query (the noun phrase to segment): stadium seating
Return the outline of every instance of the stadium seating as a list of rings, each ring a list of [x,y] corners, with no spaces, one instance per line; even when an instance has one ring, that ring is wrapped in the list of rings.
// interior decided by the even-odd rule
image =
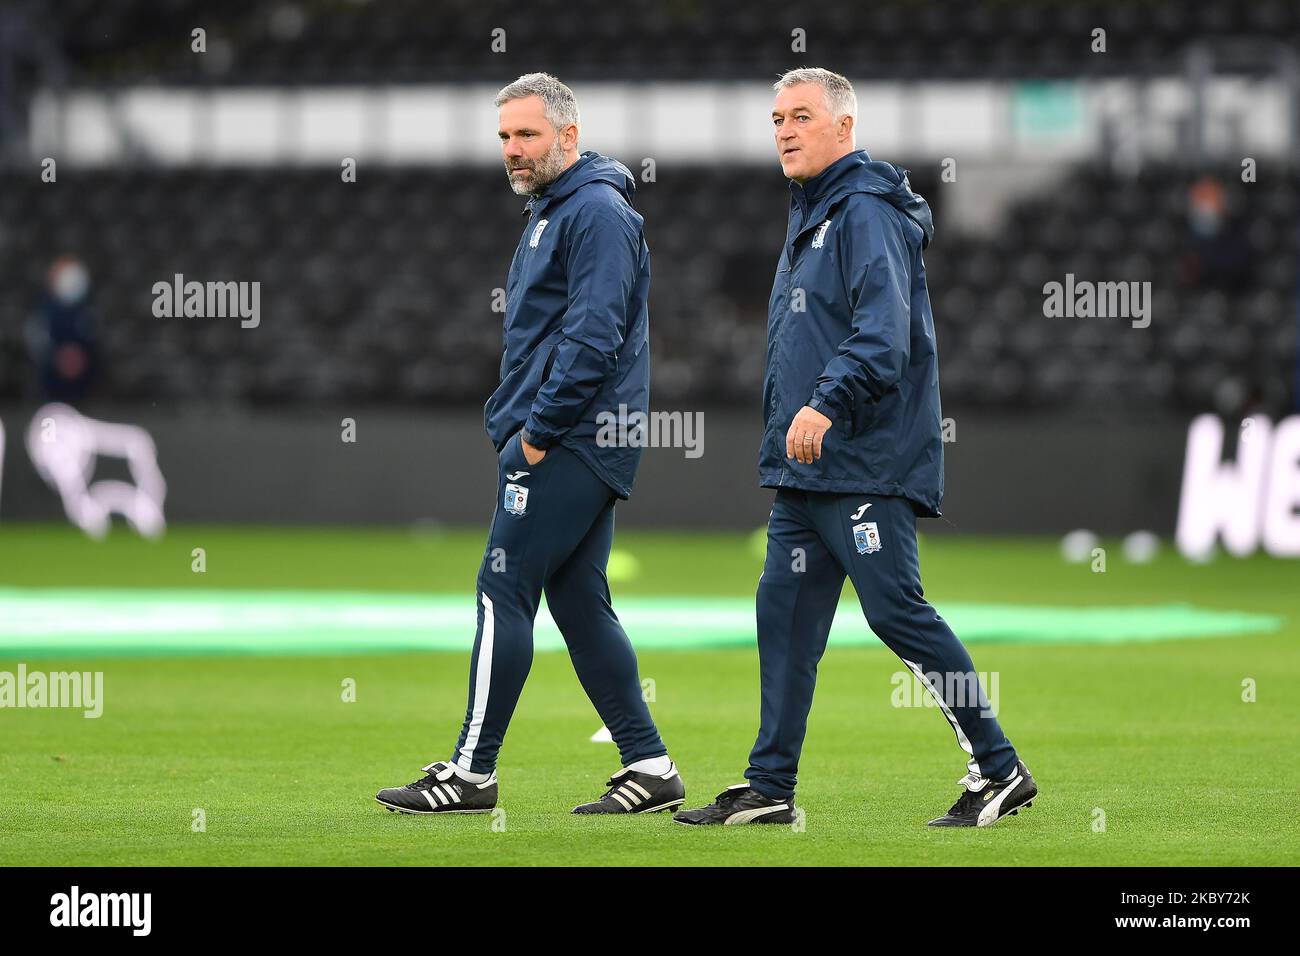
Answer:
[[[614,5],[605,0],[543,0],[522,4],[490,0],[374,0],[287,0],[270,4],[241,0],[202,4],[184,0],[60,0],[58,4],[30,3],[33,14],[58,35],[75,83],[141,82],[273,85],[483,81],[494,82],[542,67],[571,80],[620,78],[721,79],[772,75],[796,65],[826,64],[855,78],[1032,76],[1061,77],[1155,72],[1177,69],[1190,38],[1260,34],[1294,46],[1300,39],[1300,7],[1290,0],[1143,0],[1035,0],[948,0],[921,5],[909,0],[792,5],[782,0],[683,0],[666,4]],[[189,34],[197,26],[208,30],[208,54],[200,58],[189,51]],[[1108,30],[1105,55],[1091,52],[1091,31],[1098,26]],[[805,30],[806,54],[791,51],[792,29]],[[490,39],[495,28],[506,30],[506,51],[494,53]]]
[[[82,256],[92,273],[104,358],[100,397],[127,400],[262,404],[327,401],[421,403],[479,403],[495,385],[501,346],[501,315],[491,310],[522,226],[521,204],[495,169],[366,169],[356,184],[342,184],[334,170],[266,169],[62,171],[55,187],[24,173],[0,174],[0,398],[19,398],[30,383],[22,329],[52,259],[67,252]],[[944,223],[941,184],[914,173],[916,188],[935,200],[938,234],[926,257],[938,333],[945,406],[1123,408],[1131,413],[1289,407],[1296,353],[1296,216],[1300,180],[1274,176],[1243,185],[1230,168],[1222,176],[1237,240],[1245,246],[1248,271],[1231,282],[1210,281],[1189,266],[1197,250],[1186,218],[1191,171],[1151,166],[1132,179],[1087,166],[1070,175],[1071,187],[1015,204],[1006,227],[991,237],[964,235]],[[784,228],[786,189],[778,172],[737,176],[723,169],[660,169],[658,182],[641,185],[637,198],[652,249],[653,402],[660,407],[722,402],[757,405],[763,368],[767,295]],[[1043,315],[1043,284],[1071,274],[1087,280],[1153,282],[1151,327],[1135,330],[1123,319],[1048,318]],[[238,319],[154,318],[152,286],[178,274],[201,281],[261,281],[261,321],[257,329],[241,329]]]

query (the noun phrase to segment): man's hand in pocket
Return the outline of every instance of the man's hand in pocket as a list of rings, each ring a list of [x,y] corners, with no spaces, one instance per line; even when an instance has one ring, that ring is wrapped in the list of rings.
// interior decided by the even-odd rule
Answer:
[[[547,454],[546,450],[541,449],[531,445],[525,441],[520,437],[520,444],[526,461],[528,465],[533,466],[539,463]]]

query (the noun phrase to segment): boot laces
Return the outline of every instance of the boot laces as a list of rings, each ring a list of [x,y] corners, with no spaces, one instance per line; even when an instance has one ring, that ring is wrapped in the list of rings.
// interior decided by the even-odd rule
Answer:
[[[427,775],[423,778],[407,785],[405,789],[416,791],[429,789],[436,784],[448,781],[456,775],[454,769],[450,764],[443,762],[438,762],[421,769],[427,771]]]

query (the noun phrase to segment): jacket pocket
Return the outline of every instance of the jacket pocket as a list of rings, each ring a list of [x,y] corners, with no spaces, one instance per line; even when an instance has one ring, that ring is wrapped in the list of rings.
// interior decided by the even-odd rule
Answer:
[[[558,337],[555,341],[539,346],[539,350],[544,350],[544,357],[541,373],[537,380],[537,390],[539,390],[548,378],[556,358],[555,347],[559,340]]]
[[[544,458],[532,465],[528,462],[522,447],[522,428],[509,438],[499,454],[499,464],[504,473],[508,474],[522,471],[530,473],[547,465],[552,459],[561,446],[557,444],[545,450]]]
[[[851,438],[861,436],[867,432],[876,418],[879,411],[880,401],[855,402],[850,417]]]
[[[538,343],[527,356],[504,375],[493,396],[496,404],[509,405],[524,399],[531,403],[554,362],[554,349],[563,336],[558,330]]]
[[[844,439],[849,440],[859,433],[859,429],[855,425],[855,420],[858,416],[858,411],[856,408],[848,415],[843,415],[834,423],[840,437]]]
[[[525,359],[508,371],[484,407],[484,424],[490,439],[504,452],[504,444],[513,432],[518,430],[528,418],[532,404],[554,360],[554,348],[559,339],[558,334],[552,339],[538,344]]]
[[[865,434],[884,417],[891,414],[896,417],[900,408],[906,407],[911,391],[911,384],[904,378],[875,402],[863,403],[854,408],[853,416],[854,437],[861,436]]]

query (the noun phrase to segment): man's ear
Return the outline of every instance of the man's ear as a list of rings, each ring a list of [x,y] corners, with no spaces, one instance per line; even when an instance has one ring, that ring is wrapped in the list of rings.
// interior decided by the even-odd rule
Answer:
[[[568,124],[561,132],[561,140],[562,148],[566,151],[570,151],[576,148],[579,132],[577,124]]]
[[[838,139],[841,141],[852,141],[853,137],[854,117],[847,115],[841,117],[838,133]]]

